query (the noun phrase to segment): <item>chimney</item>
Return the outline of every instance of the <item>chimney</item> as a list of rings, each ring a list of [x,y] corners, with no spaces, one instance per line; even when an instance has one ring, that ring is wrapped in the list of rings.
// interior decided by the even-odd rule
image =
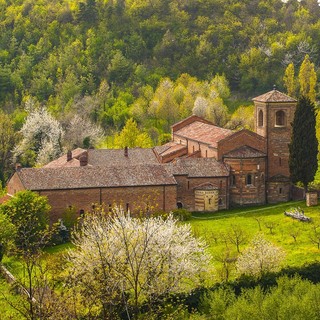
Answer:
[[[68,150],[67,155],[67,162],[71,161],[72,159],[72,151],[70,150]]]
[[[128,149],[127,145],[124,149],[124,156],[127,157],[128,157]]]
[[[22,167],[20,163],[16,163],[15,165],[15,169],[17,173],[18,172],[21,171]]]
[[[80,157],[79,161],[80,159],[80,166],[87,166],[88,164],[88,153],[86,152]]]

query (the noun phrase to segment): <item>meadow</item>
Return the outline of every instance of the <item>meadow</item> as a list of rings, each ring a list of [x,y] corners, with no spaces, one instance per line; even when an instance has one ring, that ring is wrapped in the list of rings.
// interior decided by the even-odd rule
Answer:
[[[238,255],[237,248],[235,244],[235,234],[240,234],[241,242],[239,249],[240,253],[249,244],[251,239],[258,233],[262,233],[267,240],[280,247],[284,250],[286,255],[282,266],[299,266],[319,260],[320,256],[317,241],[320,237],[319,231],[320,227],[320,206],[306,207],[305,201],[300,201],[260,207],[242,208],[213,213],[194,213],[190,222],[192,228],[196,236],[201,237],[206,241],[209,250],[212,255],[215,264],[219,266],[219,261],[225,252],[229,252],[229,258],[234,258]],[[299,207],[304,211],[305,215],[311,218],[313,222],[302,222],[284,215],[284,211]]]

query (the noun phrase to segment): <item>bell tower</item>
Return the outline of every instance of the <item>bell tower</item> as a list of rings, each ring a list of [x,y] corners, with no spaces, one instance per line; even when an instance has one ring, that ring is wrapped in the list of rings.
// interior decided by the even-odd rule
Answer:
[[[255,106],[255,132],[266,139],[267,160],[266,175],[267,198],[269,203],[284,201],[288,201],[290,197],[290,184],[289,157],[289,150],[288,145],[291,141],[292,125],[297,101],[274,88],[273,90],[257,97],[253,99]]]

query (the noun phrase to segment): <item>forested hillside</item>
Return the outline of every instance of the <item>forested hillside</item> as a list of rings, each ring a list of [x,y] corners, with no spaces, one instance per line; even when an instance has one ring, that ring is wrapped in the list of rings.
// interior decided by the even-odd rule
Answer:
[[[141,127],[148,132],[151,144],[164,142],[170,125],[193,112],[206,116],[219,125],[227,125],[231,128],[241,126],[250,127],[250,123],[245,123],[249,113],[245,108],[237,110],[236,119],[232,119],[227,107],[231,92],[234,107],[241,103],[234,103],[234,97],[246,101],[255,95],[271,90],[275,83],[280,90],[285,90],[283,79],[287,66],[292,62],[296,73],[307,53],[317,72],[320,64],[320,8],[316,0],[297,1],[263,0],[186,0],[89,0],[83,1],[61,0],[1,0],[0,5],[0,106],[4,112],[10,114],[15,130],[19,130],[30,112],[42,105],[66,129],[72,121],[80,127],[84,125],[74,120],[75,113],[83,120],[99,126],[109,135],[119,132],[130,118],[134,118],[133,127],[138,124],[137,135],[142,134]],[[62,143],[60,149],[67,146]]]

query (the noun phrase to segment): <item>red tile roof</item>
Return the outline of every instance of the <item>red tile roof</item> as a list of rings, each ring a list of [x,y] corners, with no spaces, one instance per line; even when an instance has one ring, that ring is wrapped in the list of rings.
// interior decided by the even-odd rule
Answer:
[[[42,190],[69,189],[75,189],[107,187],[145,186],[168,185],[176,185],[175,179],[167,172],[163,166],[159,165],[142,165],[138,166],[97,167],[80,167],[46,168],[24,168],[15,173],[19,176],[25,188],[33,191]]]
[[[255,149],[251,147],[247,146],[242,146],[238,148],[231,151],[227,153],[222,157],[227,158],[238,158],[236,159],[243,158],[257,158],[266,157],[266,154]]]
[[[274,90],[268,92],[262,95],[256,97],[252,99],[253,101],[264,102],[296,102],[297,100],[279,91],[274,89]]]
[[[124,149],[88,149],[88,163],[93,166],[101,166],[105,167],[116,166],[125,166],[140,165],[157,164],[159,163],[157,159],[155,154],[151,148],[127,148],[127,156],[125,156]]]
[[[173,154],[179,151],[186,149],[187,152],[187,146],[173,142],[170,142],[162,146],[158,146],[154,148],[154,150],[158,155],[162,157]]]
[[[101,166],[106,167],[122,165],[129,165],[152,164],[158,164],[158,161],[152,149],[136,148],[132,149],[128,148],[128,156],[125,156],[124,149],[92,149],[86,150],[79,148],[72,151],[72,160],[67,161],[67,155],[64,155],[42,167],[45,168],[72,167],[79,167],[80,163],[79,158],[86,152],[88,152],[88,166]]]
[[[229,167],[213,158],[179,158],[174,162],[166,165],[168,172],[174,175],[187,175],[190,177],[216,177],[229,176]]]
[[[209,145],[213,147],[217,147],[217,142],[225,138],[233,133],[233,131],[202,122],[196,121],[182,128],[174,133],[175,136],[181,137],[192,140],[204,143]]]
[[[43,166],[43,168],[47,168],[66,167],[75,167],[80,166],[80,162],[79,159],[86,151],[86,150],[81,148],[77,148],[72,151],[72,160],[68,161],[67,160],[67,156],[66,154],[62,156],[55,160],[54,160]]]

